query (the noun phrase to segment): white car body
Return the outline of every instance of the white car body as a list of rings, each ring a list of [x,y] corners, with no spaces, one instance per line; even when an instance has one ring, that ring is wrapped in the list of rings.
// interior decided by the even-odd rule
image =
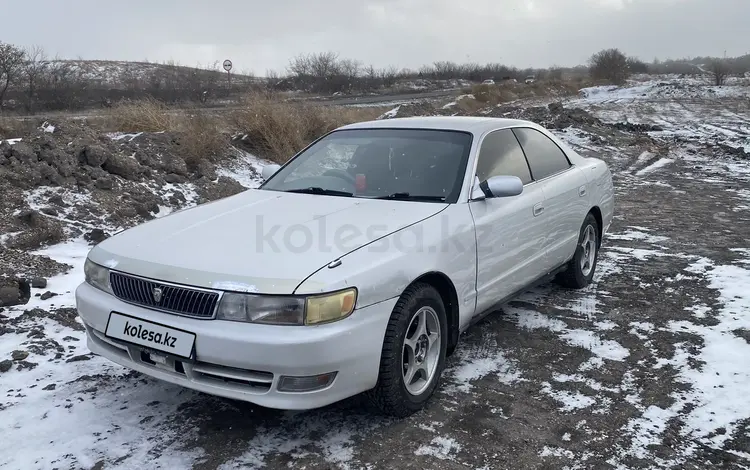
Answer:
[[[456,347],[460,333],[503,301],[570,265],[580,241],[581,227],[589,212],[596,216],[598,228],[597,249],[612,220],[614,207],[611,175],[604,161],[580,156],[545,129],[531,122],[493,118],[425,117],[373,121],[349,125],[335,131],[382,129],[447,129],[471,134],[471,148],[455,202],[442,203],[291,193],[259,188],[170,215],[121,232],[94,247],[87,258],[101,269],[99,288],[86,281],[76,291],[77,308],[87,330],[89,350],[144,374],[207,393],[283,409],[314,409],[372,389],[378,384],[385,334],[397,303],[409,286],[419,281],[434,286],[445,304],[447,355]],[[524,185],[520,195],[486,198],[476,177],[477,155],[488,135],[507,129],[530,129],[553,141],[571,163],[564,171]],[[215,319],[217,310],[227,292],[291,296],[321,295],[356,286],[356,302],[351,313],[339,320],[315,325],[273,325]],[[165,296],[178,287],[192,291],[175,310],[199,311],[209,298],[220,299],[200,317],[162,309],[152,295]],[[298,391],[280,390],[281,377],[304,377],[294,384],[308,380],[322,385]],[[512,180],[499,178],[493,184],[502,189]]]

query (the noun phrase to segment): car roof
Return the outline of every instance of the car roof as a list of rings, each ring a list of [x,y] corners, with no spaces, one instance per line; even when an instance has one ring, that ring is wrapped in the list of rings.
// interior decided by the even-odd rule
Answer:
[[[503,118],[467,116],[422,116],[418,117],[409,117],[374,120],[356,123],[340,127],[336,130],[353,129],[400,128],[434,129],[462,131],[478,134],[498,129],[523,126],[538,127],[535,123],[529,121]]]

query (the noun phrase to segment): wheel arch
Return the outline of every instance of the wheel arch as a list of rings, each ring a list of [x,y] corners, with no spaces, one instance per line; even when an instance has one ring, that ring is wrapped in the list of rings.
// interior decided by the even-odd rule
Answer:
[[[601,247],[603,232],[603,218],[601,210],[598,206],[593,206],[590,210],[587,215],[592,214],[595,218],[598,226],[597,229],[597,248]]]
[[[457,292],[454,284],[450,278],[444,273],[437,271],[431,271],[423,274],[410,283],[408,287],[417,283],[423,283],[428,284],[435,288],[440,295],[446,311],[448,330],[448,344],[446,357],[451,355],[455,349],[458,343],[459,329],[459,305]]]

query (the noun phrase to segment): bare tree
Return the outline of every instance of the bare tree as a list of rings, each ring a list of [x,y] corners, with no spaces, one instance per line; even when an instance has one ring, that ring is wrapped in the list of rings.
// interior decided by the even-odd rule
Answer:
[[[338,54],[330,51],[310,56],[311,74],[317,78],[328,78],[341,73],[341,66],[338,59]]]
[[[360,76],[362,65],[360,61],[349,59],[343,59],[340,63],[341,73],[350,79],[355,79]]]
[[[611,48],[596,53],[591,57],[590,62],[589,72],[592,78],[596,79],[605,80],[617,85],[625,83],[630,74],[627,57],[622,52],[615,48]]]
[[[83,77],[83,70],[76,65],[77,63],[61,60],[57,55],[54,59],[48,62],[48,67],[43,76],[43,85],[48,95],[47,105],[55,109],[72,109],[81,104],[81,97],[86,89],[86,83]],[[42,92],[42,86],[40,86],[38,91]]]
[[[381,76],[383,83],[384,87],[390,87],[395,84],[398,77],[398,71],[395,66],[391,66],[381,71]]]
[[[25,89],[26,99],[26,111],[33,114],[34,108],[34,103],[39,85],[39,82],[46,71],[48,64],[45,52],[41,46],[33,46],[25,49],[26,60],[23,66],[23,73],[25,77],[26,85]]]
[[[715,59],[710,63],[709,67],[709,71],[713,81],[716,86],[720,86],[724,85],[729,75],[730,69],[729,65],[726,60]]]
[[[4,110],[4,97],[11,83],[18,75],[24,62],[25,54],[23,50],[13,45],[4,43],[0,43],[0,111]]]

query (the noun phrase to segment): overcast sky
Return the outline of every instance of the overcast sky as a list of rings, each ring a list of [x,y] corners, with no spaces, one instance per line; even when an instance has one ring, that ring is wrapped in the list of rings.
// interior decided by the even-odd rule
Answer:
[[[330,51],[380,67],[391,65],[413,68],[442,59],[463,62],[499,62],[520,67],[581,64],[598,49],[615,47],[646,60],[728,54],[734,56],[750,52],[750,0],[133,0],[116,2],[109,0],[0,0],[0,41],[26,46],[38,43],[51,55],[58,54],[64,58],[165,61],[172,59],[184,65],[206,64],[231,58],[237,70],[265,74],[267,69],[284,70],[290,58],[302,53]]]

